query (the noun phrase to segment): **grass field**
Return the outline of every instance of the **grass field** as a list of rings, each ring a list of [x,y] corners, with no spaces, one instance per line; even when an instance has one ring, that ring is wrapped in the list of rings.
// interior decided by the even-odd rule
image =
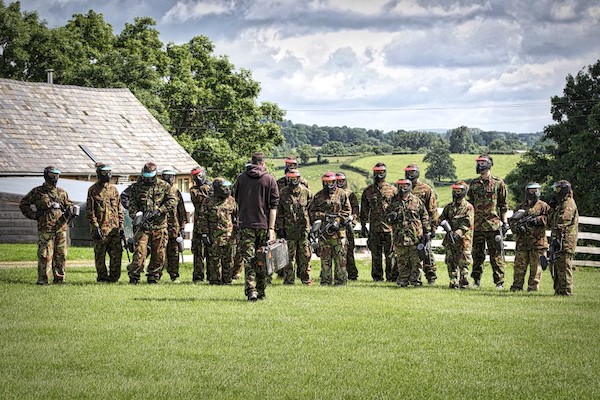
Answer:
[[[360,280],[345,287],[284,286],[277,280],[267,290],[267,300],[252,304],[245,301],[242,282],[229,286],[191,285],[191,266],[185,263],[181,272],[185,283],[129,286],[124,275],[118,285],[96,284],[94,268],[70,268],[67,273],[67,286],[35,286],[35,268],[0,268],[0,396],[4,399],[52,398],[169,399],[386,399],[409,398],[446,399],[498,398],[515,399],[563,399],[600,398],[600,347],[598,343],[600,328],[600,274],[593,270],[578,270],[575,274],[575,296],[571,298],[553,297],[550,276],[544,273],[539,294],[499,292],[494,289],[487,265],[481,290],[457,291],[444,288],[449,283],[442,265],[438,265],[440,278],[436,287],[403,290],[390,283],[370,283],[370,262],[359,262]],[[318,262],[313,262],[313,277],[318,277]],[[507,269],[508,281],[512,280],[511,268]]]

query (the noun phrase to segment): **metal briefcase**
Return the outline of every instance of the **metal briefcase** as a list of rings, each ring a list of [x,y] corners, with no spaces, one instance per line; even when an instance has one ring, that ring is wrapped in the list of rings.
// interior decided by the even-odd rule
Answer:
[[[269,275],[280,270],[289,264],[288,250],[287,241],[284,239],[279,239],[274,242],[258,249],[256,254],[257,264],[260,266],[264,265]]]

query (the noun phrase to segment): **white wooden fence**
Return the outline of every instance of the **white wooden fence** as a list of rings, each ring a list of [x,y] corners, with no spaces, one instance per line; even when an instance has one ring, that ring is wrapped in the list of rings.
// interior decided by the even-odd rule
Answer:
[[[581,244],[576,247],[576,251],[574,259],[574,265],[581,266],[585,266],[600,267],[600,261],[585,260],[579,259],[577,255],[588,254],[600,256],[600,233],[583,232],[580,230],[578,236],[578,242],[581,243],[583,239],[589,242],[585,244]],[[356,237],[355,244],[358,250],[365,249],[367,245],[367,239],[358,237],[361,227],[359,222],[354,228]],[[579,216],[579,226],[585,225],[600,226],[600,218],[593,217]],[[431,243],[436,261],[444,261],[445,254],[436,254],[434,249],[442,247],[442,239],[433,239]],[[516,243],[510,240],[505,240],[505,250],[514,252]],[[508,262],[514,262],[514,255],[507,254],[505,258]],[[435,234],[444,234],[443,229],[439,226]],[[512,211],[508,211],[508,216],[512,216]],[[550,237],[550,231],[547,231],[547,236]],[[439,213],[441,213],[443,209],[439,208]],[[509,235],[513,232],[509,231]]]

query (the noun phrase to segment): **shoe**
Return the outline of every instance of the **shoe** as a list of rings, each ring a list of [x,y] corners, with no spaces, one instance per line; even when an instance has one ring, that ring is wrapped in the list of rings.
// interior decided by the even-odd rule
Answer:
[[[355,276],[351,277],[348,277],[348,280],[356,281],[358,278],[359,277],[353,277]]]
[[[251,292],[248,296],[248,301],[251,302],[256,302],[258,299],[258,293],[256,292]]]
[[[480,279],[475,279],[473,283],[473,287],[476,288],[480,288]]]
[[[177,278],[171,278],[171,283],[175,284],[179,284],[182,282]]]
[[[510,292],[515,292],[522,291],[522,288],[512,287],[510,287]],[[498,286],[495,287],[498,288]]]
[[[55,280],[54,279],[53,284],[60,285],[64,285],[65,283],[65,281],[61,279],[62,280]]]
[[[147,282],[149,284],[158,284],[158,280],[152,279],[148,279]]]
[[[449,289],[459,289],[459,286],[457,285],[455,285],[451,283],[449,285]]]
[[[129,284],[133,285],[137,285],[139,282],[139,280],[138,279],[130,278],[129,283]]]
[[[259,294],[257,296],[258,300],[265,300],[266,298],[266,294],[264,293]]]
[[[311,280],[309,280],[301,283],[305,284],[303,285],[311,286],[313,285],[313,281]]]
[[[494,287],[498,290],[503,290],[503,284],[498,284]]]
[[[49,282],[47,281],[38,281],[37,280],[36,285],[49,285]]]
[[[466,285],[459,286],[459,289],[463,290],[467,290],[471,288],[469,286],[468,284]]]
[[[432,279],[428,280],[428,285],[431,286],[435,286],[436,279],[435,281],[435,279]]]
[[[404,288],[408,287],[408,283],[401,282],[397,282],[397,285],[400,287]]]

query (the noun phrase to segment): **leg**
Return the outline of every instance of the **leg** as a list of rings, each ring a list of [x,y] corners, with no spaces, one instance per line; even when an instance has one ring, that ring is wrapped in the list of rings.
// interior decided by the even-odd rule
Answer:
[[[109,280],[109,274],[106,265],[106,257],[107,249],[108,237],[101,240],[94,239],[93,248],[94,249],[95,265],[97,273],[97,282],[105,282]]]
[[[298,253],[298,241],[291,239],[287,241],[288,247],[288,252],[289,264],[284,268],[283,273],[283,284],[294,284],[295,280],[295,266],[297,266],[297,262],[296,260]]]
[[[331,239],[328,239],[319,241],[320,253],[321,262],[321,266],[320,285],[330,285],[332,277],[332,246]]]
[[[459,289],[459,274],[458,261],[456,260],[456,256],[452,250],[447,248],[446,251],[445,262],[447,266],[449,279],[449,288]]]
[[[192,278],[193,282],[203,281],[205,276],[205,269],[204,256],[205,252],[203,244],[201,240],[200,233],[194,232],[193,235],[192,241],[193,265],[193,273]]]
[[[383,263],[382,265],[383,249],[381,243],[380,244],[381,238],[380,239],[381,233],[370,232],[369,237],[367,243],[368,247],[371,252],[372,263],[372,267],[371,276],[374,281],[383,281]]]
[[[151,254],[150,261],[147,268],[147,278],[149,283],[155,283],[160,279],[160,275],[165,262],[166,254],[166,247],[168,240],[168,234],[166,229],[151,230]]]
[[[147,248],[149,237],[148,233],[140,230],[136,233],[134,239],[135,245],[132,262],[128,265],[128,274],[130,279],[130,283],[137,283],[144,269],[144,263],[146,258],[147,252]]]
[[[510,291],[520,291],[523,289],[524,281],[525,276],[530,257],[530,253],[526,250],[520,249],[516,251],[514,263],[514,277],[512,286],[510,287]]]
[[[493,279],[496,286],[502,286],[504,282],[504,269],[505,265],[504,261],[502,257],[502,252],[497,248],[497,244],[495,241],[495,236],[499,235],[501,231],[493,231],[491,232],[486,232],[486,240],[488,248],[490,255],[490,261],[492,266],[493,272]]]
[[[421,262],[418,256],[418,251],[416,245],[407,246],[408,253],[407,253],[409,272],[410,270],[409,280],[409,284],[415,286],[422,286],[421,275]]]
[[[385,270],[386,280],[389,282],[396,282],[398,278],[398,270],[394,248],[393,240],[392,236],[392,232],[382,232],[381,242],[383,246],[383,252],[385,256]]]
[[[54,250],[52,267],[54,280],[53,278],[53,283],[63,283],[65,279],[66,266],[67,248],[67,231],[68,230],[64,229],[56,233],[54,237]]]
[[[297,245],[296,261],[297,263],[297,275],[300,280],[304,284],[312,284],[310,276],[310,262],[312,253],[311,249],[310,244],[307,237],[303,237],[302,239],[298,240]]]
[[[396,245],[395,248],[395,252],[398,268],[398,275],[397,284],[402,287],[406,287],[409,285],[410,275],[410,271],[408,255],[408,247],[404,246]]]
[[[530,270],[528,282],[528,291],[538,291],[541,278],[542,270],[540,263],[540,257],[545,253],[545,249],[534,249],[529,252],[530,255],[529,260],[529,266]]]
[[[334,285],[347,285],[348,275],[346,265],[346,247],[345,238],[337,238],[332,244],[332,254],[335,265],[334,278]]]
[[[50,274],[52,270],[52,262],[54,250],[54,235],[51,233],[45,233],[40,231],[38,234],[38,273],[37,284],[43,285],[48,283]]]
[[[166,269],[172,281],[176,280],[179,276],[179,250],[177,241],[175,237],[169,237],[166,248]]]
[[[109,235],[110,240],[108,244],[107,249],[109,256],[109,282],[116,282],[120,279],[122,262],[122,256],[123,250],[122,245],[119,234],[115,230],[114,234]]]
[[[483,273],[483,264],[485,260],[485,236],[483,232],[479,231],[474,231],[472,252],[473,262],[472,275],[474,282],[474,286],[478,287]]]
[[[348,225],[346,229],[347,246],[346,253],[347,253],[346,260],[346,266],[348,277],[348,279],[353,280],[358,280],[358,270],[356,266],[354,254],[355,248],[355,242],[354,233],[351,225]]]

